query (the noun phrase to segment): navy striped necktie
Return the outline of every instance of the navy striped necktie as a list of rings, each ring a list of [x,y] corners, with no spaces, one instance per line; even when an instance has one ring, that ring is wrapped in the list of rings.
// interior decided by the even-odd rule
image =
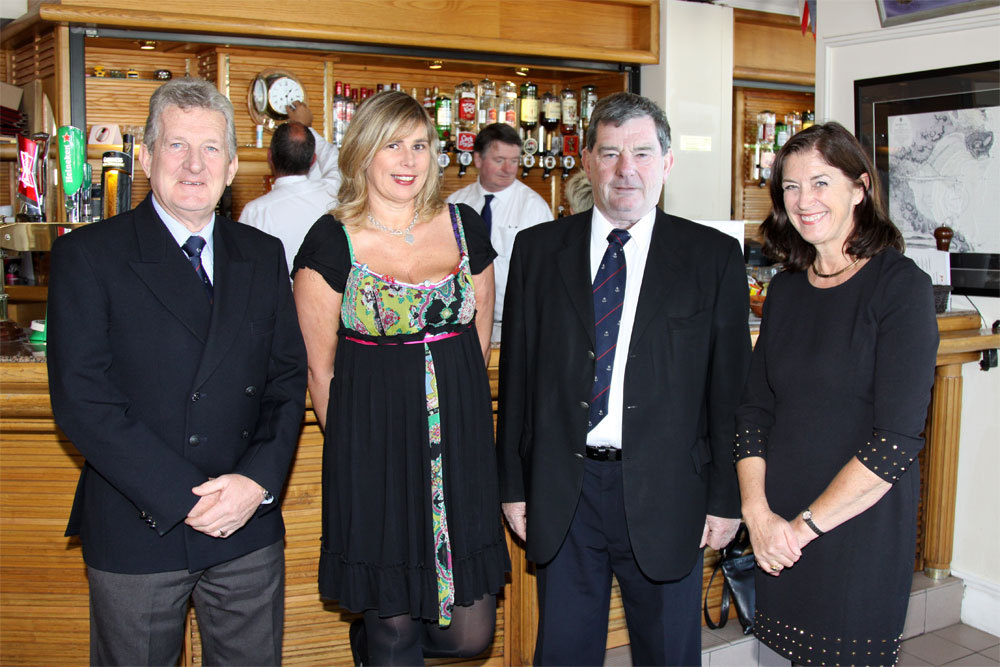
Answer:
[[[595,327],[595,373],[592,397],[590,404],[588,430],[592,430],[608,413],[608,400],[626,285],[626,261],[624,247],[631,235],[625,230],[613,229],[608,237],[609,245],[602,259],[593,284]]]
[[[213,301],[213,287],[201,260],[201,256],[207,241],[199,235],[193,235],[188,238],[186,242],[181,246],[202,282],[206,290],[210,302]]]

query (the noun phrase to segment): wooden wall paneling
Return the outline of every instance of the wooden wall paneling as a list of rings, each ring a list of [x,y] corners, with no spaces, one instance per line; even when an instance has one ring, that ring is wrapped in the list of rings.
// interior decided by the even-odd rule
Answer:
[[[734,62],[733,79],[741,79],[811,85],[815,84],[815,37],[809,33],[802,35],[799,19],[791,16],[747,10],[734,9]]]
[[[243,2],[237,15],[232,12],[232,4],[215,0],[180,0],[152,9],[139,9],[124,0],[79,0],[39,6],[38,13],[43,21],[124,26],[143,26],[152,30],[283,37],[443,49],[459,49],[493,53],[526,54],[552,58],[652,64],[658,61],[659,0],[547,0],[544,4],[527,0],[512,0],[501,5],[491,0],[449,0],[432,3],[416,3],[405,0],[317,0],[310,4],[310,14],[299,21],[292,18],[284,4],[263,0]],[[571,24],[572,29],[552,28]]]

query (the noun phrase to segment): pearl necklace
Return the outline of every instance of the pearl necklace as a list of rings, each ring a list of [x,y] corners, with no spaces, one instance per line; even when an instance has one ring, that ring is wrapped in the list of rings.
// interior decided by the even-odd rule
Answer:
[[[370,211],[367,215],[368,221],[377,229],[394,236],[403,237],[406,243],[412,245],[415,239],[411,232],[418,220],[418,212],[415,212],[413,218],[405,230],[389,228],[385,226],[373,217]]]
[[[811,267],[817,277],[822,278],[831,278],[836,277],[846,272],[860,262],[862,258],[859,257],[843,268],[833,273],[828,274],[820,273],[815,267],[815,262]]]

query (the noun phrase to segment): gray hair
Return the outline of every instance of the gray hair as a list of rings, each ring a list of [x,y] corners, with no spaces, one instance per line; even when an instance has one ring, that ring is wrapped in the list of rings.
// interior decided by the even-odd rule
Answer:
[[[226,123],[226,145],[229,161],[237,155],[236,133],[233,107],[229,99],[217,90],[213,84],[203,79],[186,76],[169,81],[157,89],[150,98],[148,115],[144,132],[143,145],[151,153],[160,133],[160,116],[171,105],[182,109],[201,108],[219,112],[224,116]]]
[[[653,120],[661,150],[665,156],[671,145],[670,128],[664,111],[654,102],[648,98],[630,92],[619,92],[599,100],[592,113],[586,136],[586,150],[593,150],[596,143],[598,129],[600,125],[609,123],[619,128],[626,121],[636,118],[649,117]]]

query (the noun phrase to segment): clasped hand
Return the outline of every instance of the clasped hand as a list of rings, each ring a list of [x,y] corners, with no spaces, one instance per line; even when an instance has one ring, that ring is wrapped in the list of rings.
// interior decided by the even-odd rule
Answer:
[[[757,565],[767,574],[777,577],[784,568],[793,566],[802,555],[802,548],[805,544],[791,523],[767,509],[754,517],[747,517],[746,521]]]
[[[260,505],[264,495],[264,489],[250,478],[239,474],[225,474],[216,478],[212,478],[200,485],[192,488],[192,492],[200,498],[185,519],[185,523],[193,528],[210,536],[225,538],[244,526]]]

